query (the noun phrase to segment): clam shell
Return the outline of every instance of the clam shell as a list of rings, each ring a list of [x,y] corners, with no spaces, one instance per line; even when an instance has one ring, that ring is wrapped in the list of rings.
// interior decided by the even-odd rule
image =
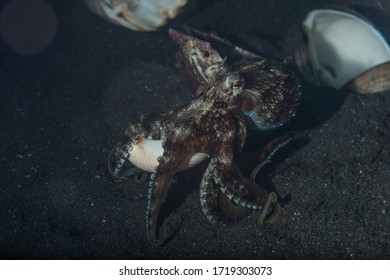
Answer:
[[[386,79],[390,78],[386,72],[388,68],[387,62],[390,62],[390,47],[383,34],[377,27],[364,17],[355,12],[331,9],[324,9],[311,11],[303,22],[302,26],[301,33],[295,31],[293,43],[295,45],[294,56],[297,67],[306,80],[318,86],[327,86],[338,89],[347,88],[356,92],[376,92],[385,90],[390,88],[390,83]],[[376,85],[373,83],[381,83]]]
[[[179,13],[181,8],[189,1],[187,0],[111,0],[83,0],[91,10],[105,19],[111,22],[125,27],[135,31],[153,31],[166,24],[169,20],[174,18]]]
[[[344,89],[363,94],[368,93],[373,93],[382,92],[390,89],[390,62],[386,62],[376,66],[370,69],[359,76],[355,78],[344,87]]]

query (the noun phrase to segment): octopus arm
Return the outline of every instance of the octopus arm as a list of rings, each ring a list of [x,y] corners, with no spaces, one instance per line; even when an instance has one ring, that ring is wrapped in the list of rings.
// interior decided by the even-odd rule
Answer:
[[[270,160],[275,154],[278,150],[285,146],[293,140],[290,136],[284,135],[286,136],[279,137],[275,139],[274,139],[259,151],[255,151],[254,156],[258,156],[258,158],[262,161],[266,160]]]
[[[151,175],[148,191],[148,200],[146,217],[147,223],[147,234],[150,242],[155,245],[160,245],[165,239],[165,225],[164,223],[161,230],[162,234],[158,234],[158,227],[157,229],[158,218],[161,207],[165,200],[168,189],[175,174],[178,171],[182,161],[188,157],[188,150],[185,145],[173,145],[174,141],[167,140],[163,145],[164,153],[159,159],[159,164],[156,173]]]
[[[210,174],[209,168],[207,168],[203,176],[200,187],[200,203],[203,211],[209,221],[213,222],[226,221],[228,222],[238,220],[244,217],[250,213],[249,209],[241,207],[235,205],[220,191],[219,187],[215,182]]]
[[[113,178],[118,179],[123,176],[122,172],[126,161],[127,161],[130,154],[131,148],[132,150],[132,145],[131,140],[127,142],[119,143],[111,152],[108,159],[108,169],[110,173]]]
[[[224,164],[222,159],[213,158],[210,163],[213,174],[214,181],[219,187],[222,192],[229,200],[238,205],[249,209],[253,211],[257,211],[261,210],[268,197],[268,192],[266,191],[254,181],[244,176],[236,165],[232,162],[229,164]]]
[[[210,174],[210,164],[204,174],[200,186],[200,202],[202,209],[208,220],[212,222],[216,222],[222,219],[219,209],[218,201],[219,193],[220,191],[218,187],[215,183]]]
[[[232,221],[240,219],[251,213],[248,208],[240,207],[231,202],[225,194],[221,192],[220,188],[210,174],[211,164],[206,170],[203,176],[200,187],[200,202],[202,209],[206,216],[211,222],[222,221]],[[260,197],[260,201],[268,200],[269,195],[262,187],[246,176],[249,176],[253,171],[262,166],[281,148],[288,144],[292,139],[288,136],[283,136],[273,140],[268,144],[246,154],[241,155],[235,160],[233,165],[237,172],[239,179],[246,184],[245,185],[249,192],[255,196]]]
[[[242,173],[248,176],[258,167],[262,166],[266,163],[270,161],[270,160],[277,151],[288,144],[292,139],[290,136],[282,136],[274,139],[266,145],[260,147],[253,151],[251,151],[245,154],[241,154],[235,161],[235,162],[239,167]]]

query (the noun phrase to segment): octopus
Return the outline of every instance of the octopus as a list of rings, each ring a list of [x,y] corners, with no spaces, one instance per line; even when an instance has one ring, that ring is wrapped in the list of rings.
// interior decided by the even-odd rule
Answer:
[[[249,127],[268,129],[280,126],[289,120],[296,113],[300,94],[300,84],[295,74],[285,64],[258,57],[243,59],[229,66],[207,42],[170,30],[170,34],[182,47],[177,56],[181,70],[189,75],[192,81],[198,82],[197,97],[189,104],[168,112],[142,116],[137,122],[130,124],[124,132],[119,142],[114,148],[109,157],[109,171],[114,178],[122,178],[126,164],[130,164],[144,171],[151,173],[147,195],[146,228],[148,239],[152,244],[159,245],[165,240],[166,232],[165,220],[162,226],[158,227],[159,213],[175,174],[192,167],[204,161],[208,162],[200,186],[200,204],[207,218],[213,222],[222,220],[233,205],[249,211],[261,211],[265,205],[270,203],[270,194],[252,179],[244,175],[239,166],[239,161],[245,158],[240,155],[247,137],[247,131]],[[270,143],[255,156],[261,163],[259,167],[289,140],[285,138],[279,138]]]

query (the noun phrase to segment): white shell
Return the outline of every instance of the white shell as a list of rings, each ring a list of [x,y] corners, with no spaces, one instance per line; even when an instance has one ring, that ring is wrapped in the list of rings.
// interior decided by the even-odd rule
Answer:
[[[350,13],[335,10],[325,9],[323,10],[315,10],[309,13],[303,23],[302,28],[307,37],[307,50],[312,69],[319,85],[328,86],[338,89],[343,87],[357,77],[366,72],[374,67],[384,63],[390,61],[390,49],[388,44],[379,31],[366,21]]]
[[[179,12],[181,7],[182,7],[186,4],[188,0],[111,0],[83,0],[92,11],[111,22],[136,31],[152,31],[166,24],[168,20],[173,19]]]
[[[159,164],[158,159],[163,155],[164,151],[162,145],[165,140],[154,140],[142,137],[138,137],[138,143],[133,145],[131,150],[129,159],[132,164],[140,169],[151,173],[155,173]],[[208,158],[208,155],[204,153],[192,153],[187,156],[179,166],[178,171],[186,170],[198,164],[207,158]]]
[[[164,151],[162,147],[163,140],[153,140],[141,137],[138,138],[138,143],[133,145],[131,150],[129,159],[132,164],[140,169],[151,173],[155,173],[158,166],[159,165],[158,158],[162,156]]]
[[[180,165],[178,169],[178,171],[181,171],[186,170],[200,163],[209,157],[206,153],[195,153],[188,155]]]

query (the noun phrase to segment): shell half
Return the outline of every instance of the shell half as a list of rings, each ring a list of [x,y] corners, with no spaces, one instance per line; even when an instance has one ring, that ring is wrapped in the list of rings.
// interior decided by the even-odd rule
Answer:
[[[187,0],[160,0],[162,1],[154,0],[83,0],[92,11],[107,20],[115,24],[120,25],[135,31],[153,31],[166,24],[169,20],[174,18],[179,13],[181,8],[189,1]]]
[[[137,144],[133,144],[131,150],[129,153],[129,160],[133,165],[142,170],[147,172],[154,173],[156,172],[159,165],[159,158],[163,155],[164,151],[163,144],[165,140],[155,140],[142,137],[138,135],[138,140]],[[204,160],[208,158],[208,155],[204,153],[191,153],[182,161],[178,169],[178,171],[186,170],[200,163]]]
[[[360,93],[365,92],[377,92],[389,89],[390,82],[386,81],[389,75],[383,75],[383,69],[388,67],[386,62],[390,62],[390,47],[380,31],[370,22],[364,18],[352,13],[337,10],[327,9],[322,10],[314,10],[308,14],[302,25],[303,37],[306,40],[297,44],[294,56],[298,67],[300,71],[306,79],[320,86],[329,86],[337,89],[341,89],[348,85],[354,84],[353,90]],[[355,86],[361,87],[369,78],[370,84],[361,89]],[[362,78],[364,81],[354,81]],[[379,80],[379,84],[374,82]],[[382,71],[378,74],[376,71]]]

